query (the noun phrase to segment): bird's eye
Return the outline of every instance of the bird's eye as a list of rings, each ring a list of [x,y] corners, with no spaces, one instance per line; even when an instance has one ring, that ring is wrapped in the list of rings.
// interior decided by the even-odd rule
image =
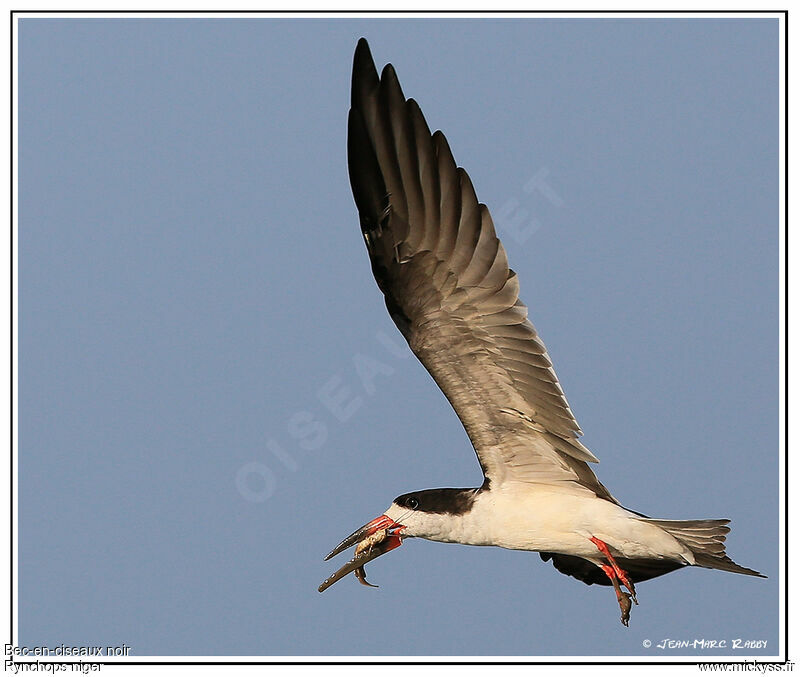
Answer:
[[[406,501],[406,506],[411,509],[416,509],[419,505],[417,498],[413,497],[409,497]]]

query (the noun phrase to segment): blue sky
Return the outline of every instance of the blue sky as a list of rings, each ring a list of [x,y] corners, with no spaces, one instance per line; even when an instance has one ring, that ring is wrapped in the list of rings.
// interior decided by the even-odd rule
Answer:
[[[341,20],[23,19],[19,30],[19,440],[19,640],[25,644],[128,644],[136,655],[630,655],[661,658],[709,651],[657,649],[663,639],[727,640],[725,653],[743,657],[778,653],[778,20],[685,19]],[[494,216],[531,317],[548,348],[587,445],[600,460],[596,474],[627,507],[660,518],[731,517],[730,556],[770,576],[766,581],[694,568],[641,584],[629,628],[621,627],[613,591],[567,579],[533,553],[412,541],[366,568],[379,590],[367,590],[350,577],[320,596],[316,586],[339,565],[321,559],[338,541],[408,490],[441,486],[477,486],[482,478],[466,435],[442,394],[401,341],[371,276],[346,175],[345,134],[352,53],[359,36],[367,37],[379,67],[392,61],[407,95],[418,100],[432,130],[440,128]],[[764,650],[733,650],[735,639],[767,640]]]

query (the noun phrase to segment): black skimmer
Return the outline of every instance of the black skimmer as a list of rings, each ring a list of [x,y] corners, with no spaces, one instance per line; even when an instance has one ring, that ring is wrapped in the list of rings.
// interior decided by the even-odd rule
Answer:
[[[729,529],[727,519],[679,520],[654,519],[622,507],[587,465],[598,460],[578,439],[582,433],[559,384],[551,362],[519,296],[519,282],[498,239],[487,207],[478,201],[467,173],[457,166],[442,132],[431,133],[416,101],[405,98],[391,63],[378,75],[367,42],[361,38],[355,51],[348,131],[348,165],[351,184],[372,269],[391,316],[411,348],[449,400],[463,424],[476,451],[485,479],[479,488],[422,490],[398,496],[384,513],[350,535],[327,556],[326,560],[355,544],[356,556],[320,586],[320,593],[352,571],[365,585],[364,564],[399,546],[405,538],[416,537],[437,541],[535,551],[560,572],[589,584],[613,585],[625,626],[636,598],[635,584],[689,565],[763,577],[759,572],[738,565],[726,555],[724,542]]]

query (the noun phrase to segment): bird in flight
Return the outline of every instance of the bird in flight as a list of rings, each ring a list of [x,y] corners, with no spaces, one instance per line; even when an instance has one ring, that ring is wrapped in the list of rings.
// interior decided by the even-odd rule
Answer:
[[[690,565],[761,577],[760,573],[736,564],[725,552],[728,519],[674,520],[654,519],[622,507],[588,466],[598,460],[579,440],[582,433],[561,388],[546,349],[519,298],[519,282],[498,239],[487,207],[478,201],[467,171],[457,166],[443,133],[431,133],[418,104],[404,95],[391,63],[378,75],[367,42],[362,38],[355,49],[347,147],[350,181],[373,273],[394,323],[452,405],[475,449],[484,477],[481,487],[420,490],[398,496],[384,513],[351,534],[327,556],[326,560],[355,545],[355,556],[319,587],[320,593],[352,571],[367,586],[363,565],[411,538],[535,551],[562,573],[589,584],[613,586],[624,624],[628,625],[632,603],[637,603],[635,584]]]

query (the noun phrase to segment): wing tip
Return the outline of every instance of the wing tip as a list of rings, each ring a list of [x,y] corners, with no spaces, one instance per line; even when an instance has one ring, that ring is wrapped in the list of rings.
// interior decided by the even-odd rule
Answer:
[[[368,42],[364,37],[361,37],[357,43],[354,56],[354,64],[361,66],[370,64],[374,65],[374,62]]]
[[[359,103],[363,103],[363,97],[365,97],[378,86],[378,75],[368,43],[365,38],[361,37],[358,41],[355,51],[353,61],[351,88],[351,107],[358,107]]]

